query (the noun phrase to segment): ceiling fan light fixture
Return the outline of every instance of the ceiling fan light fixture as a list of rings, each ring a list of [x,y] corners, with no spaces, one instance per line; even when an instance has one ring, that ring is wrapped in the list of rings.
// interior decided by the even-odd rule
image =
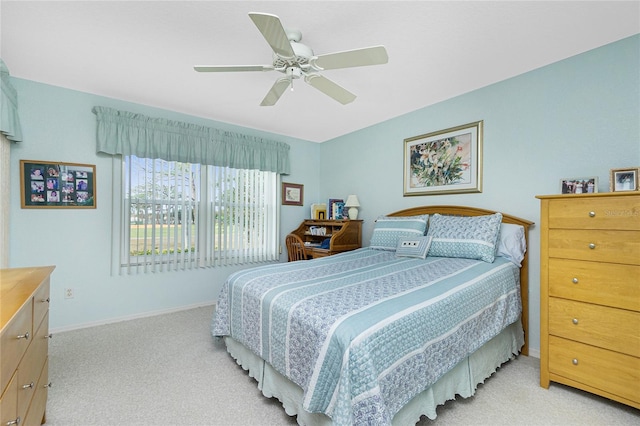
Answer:
[[[300,78],[302,74],[302,70],[297,66],[291,66],[286,68],[286,75],[288,76],[290,83],[290,91],[294,91],[294,87],[293,83],[294,79],[296,79]]]
[[[293,91],[293,80],[304,76],[304,81],[316,89],[340,103],[345,105],[355,100],[357,96],[317,72],[319,71],[384,64],[388,62],[388,56],[384,46],[374,46],[326,54],[315,56],[311,48],[301,43],[302,33],[295,29],[284,29],[280,20],[276,15],[266,13],[250,12],[249,16],[272,49],[273,55],[273,65],[226,65],[221,66],[211,65],[200,65],[194,67],[195,71],[206,72],[268,71],[273,70],[286,75],[276,81],[263,100],[260,106],[273,106],[279,99],[288,87]]]
[[[314,53],[311,48],[304,44],[293,41],[291,41],[291,48],[294,53],[294,57],[284,57],[275,52],[273,54],[273,64],[274,68],[280,68],[293,65],[304,66],[309,63],[310,59],[314,57]]]
[[[295,66],[291,66],[286,68],[286,75],[293,79],[297,79],[301,77],[302,73],[300,67]]]

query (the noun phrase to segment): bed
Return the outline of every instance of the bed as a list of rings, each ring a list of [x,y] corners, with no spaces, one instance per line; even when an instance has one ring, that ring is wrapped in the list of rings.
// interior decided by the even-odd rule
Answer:
[[[295,415],[300,425],[416,424],[422,415],[435,419],[437,406],[456,396],[471,397],[476,388],[502,364],[520,353],[527,355],[528,281],[527,238],[530,221],[486,209],[456,206],[427,206],[408,209],[381,216],[375,221],[370,246],[337,255],[305,261],[266,265],[232,273],[221,289],[211,327],[213,337],[224,339],[229,354],[255,379],[264,396],[278,398],[289,415]]]

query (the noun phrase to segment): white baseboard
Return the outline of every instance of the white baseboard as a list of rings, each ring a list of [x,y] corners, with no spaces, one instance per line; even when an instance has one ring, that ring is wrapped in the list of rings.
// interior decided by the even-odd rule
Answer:
[[[73,325],[64,327],[53,328],[49,329],[52,334],[70,331],[87,328],[110,324],[126,321],[150,317],[160,315],[178,312],[191,309],[208,306],[213,306],[217,303],[214,301],[207,302],[202,302],[163,310],[151,311],[120,317],[112,318],[104,320]]]

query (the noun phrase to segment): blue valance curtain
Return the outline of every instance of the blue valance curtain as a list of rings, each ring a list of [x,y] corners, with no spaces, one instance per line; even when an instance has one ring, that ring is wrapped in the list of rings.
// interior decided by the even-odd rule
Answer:
[[[95,106],[92,111],[97,115],[97,152],[113,155],[134,155],[138,157],[226,167],[237,169],[259,170],[286,174],[290,173],[289,144],[253,136],[187,123],[158,118],[152,118],[144,115],[103,107]]]
[[[18,112],[18,102],[17,93],[15,89],[12,85],[9,78],[9,71],[2,59],[0,59],[0,131],[5,135],[8,140],[16,142],[22,141],[22,132]]]

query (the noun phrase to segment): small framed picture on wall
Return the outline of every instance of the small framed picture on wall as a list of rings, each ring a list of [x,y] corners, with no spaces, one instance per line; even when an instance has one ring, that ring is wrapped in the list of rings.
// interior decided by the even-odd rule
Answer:
[[[639,180],[640,168],[631,168],[611,169],[610,174],[610,192],[631,191],[638,191],[639,185]]]
[[[298,184],[282,182],[282,204],[286,205],[303,206],[303,194],[304,188],[302,184]]]

